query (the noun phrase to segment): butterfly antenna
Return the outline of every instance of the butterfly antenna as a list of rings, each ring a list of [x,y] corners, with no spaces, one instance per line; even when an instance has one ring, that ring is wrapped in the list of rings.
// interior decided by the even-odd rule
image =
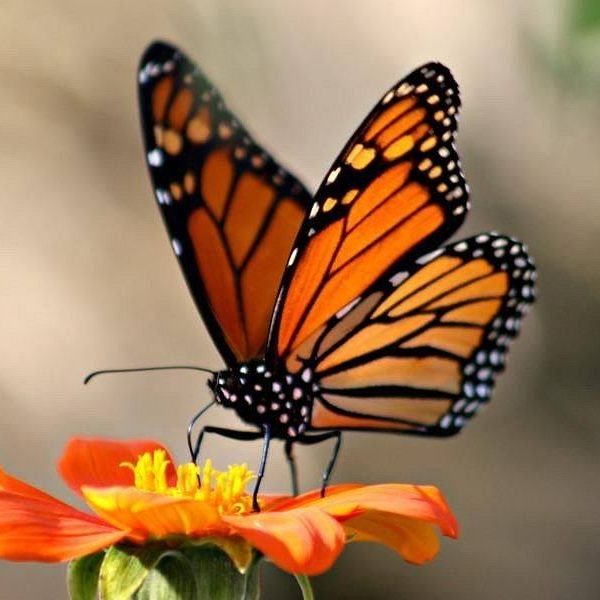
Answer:
[[[84,385],[88,384],[95,377],[100,375],[120,373],[127,373],[151,371],[172,370],[190,370],[203,372],[216,375],[216,371],[201,367],[184,365],[177,365],[175,366],[145,367],[141,368],[108,369],[95,371],[88,374],[83,381]]]

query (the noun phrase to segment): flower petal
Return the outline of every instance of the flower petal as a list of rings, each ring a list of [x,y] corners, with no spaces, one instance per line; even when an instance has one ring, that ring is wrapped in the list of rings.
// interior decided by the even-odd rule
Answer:
[[[9,475],[0,468],[0,491],[24,497],[56,502],[57,503],[62,503],[48,494],[20,480]],[[64,506],[68,506],[65,503]]]
[[[242,516],[223,516],[223,520],[231,525],[239,534],[282,569],[292,573],[300,573],[308,575],[317,575],[329,569],[342,551],[345,541],[345,533],[340,524],[321,510],[306,508],[282,512],[263,512]]]
[[[119,465],[124,462],[135,463],[141,454],[158,449],[165,449],[170,463],[167,475],[170,486],[176,479],[173,460],[166,450],[160,443],[150,440],[139,440],[123,441],[89,438],[74,438],[68,443],[58,464],[58,471],[69,487],[79,494],[83,485],[99,487],[116,486],[128,486],[133,485],[133,476],[132,471]]]
[[[222,526],[217,510],[211,505],[188,498],[159,494],[129,487],[95,488],[84,486],[81,491],[87,503],[99,516],[116,527],[131,530],[133,536],[143,539],[148,536],[161,537],[172,535],[207,535],[229,532],[229,527]]]
[[[295,496],[281,496],[268,503],[264,506],[264,510],[273,511],[280,511],[289,510],[312,504],[315,500],[321,500],[321,490],[317,489]],[[349,490],[364,487],[362,484],[350,484],[344,484],[332,485],[326,488],[326,496],[327,498]],[[265,496],[261,495],[262,500]]]
[[[433,486],[424,486],[405,484],[382,484],[354,488],[311,502],[311,506],[322,509],[332,516],[342,520],[354,517],[364,512],[373,511],[414,518],[423,521],[437,524],[444,535],[458,537],[458,524],[447,503],[438,489]]]
[[[432,559],[437,553],[440,545],[433,525],[438,525],[443,534],[453,537],[458,536],[458,525],[445,500],[437,488],[428,486],[393,484],[378,485],[358,487],[340,491],[336,494],[312,501],[311,506],[323,510],[343,523],[347,533],[352,541],[372,541],[381,543],[394,549],[409,562],[420,564]]]
[[[411,518],[372,511],[367,512],[352,518],[344,522],[344,526],[349,537],[349,541],[367,541],[376,542],[387,546],[399,553],[406,561],[416,564],[422,564],[431,560],[437,555],[440,545],[439,539],[432,524]]]
[[[36,490],[37,494],[14,493],[4,490],[0,492],[0,558],[18,561],[32,560],[47,562],[65,561],[95,552],[116,543],[127,535],[127,531],[120,531],[105,523],[96,517],[82,512]],[[25,490],[30,487],[22,483]]]

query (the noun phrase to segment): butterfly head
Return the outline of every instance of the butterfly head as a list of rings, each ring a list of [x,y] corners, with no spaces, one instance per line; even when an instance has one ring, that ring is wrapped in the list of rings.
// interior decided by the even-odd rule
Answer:
[[[231,370],[218,371],[207,383],[213,393],[216,401],[226,407],[231,407],[236,403],[240,388],[239,382]]]
[[[248,364],[239,364],[229,369],[217,372],[209,382],[209,386],[213,392],[218,403],[226,407],[239,409],[241,404],[252,406],[260,402],[265,393],[266,379],[270,378],[271,374],[263,363]]]

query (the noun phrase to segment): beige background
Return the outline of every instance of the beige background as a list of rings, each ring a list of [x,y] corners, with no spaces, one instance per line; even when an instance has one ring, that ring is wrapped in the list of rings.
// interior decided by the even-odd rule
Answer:
[[[477,0],[424,2],[336,0],[190,1],[127,0],[31,2],[4,0],[0,22],[0,351],[0,462],[7,470],[68,499],[53,467],[67,438],[76,434],[124,437],[151,436],[165,441],[185,460],[184,431],[189,416],[209,396],[201,377],[191,372],[107,377],[84,389],[82,375],[95,368],[192,362],[218,368],[220,361],[189,297],[155,207],[142,154],[135,95],[135,67],[147,42],[159,36],[179,44],[197,59],[253,133],[314,188],[343,143],[384,89],[418,64],[433,58],[449,64],[461,84],[464,104],[459,143],[475,206],[462,235],[495,228],[527,239],[540,268],[540,300],[527,321],[490,408],[459,437],[444,441],[360,434],[347,435],[336,480],[433,482],[444,490],[463,526],[459,542],[446,541],[436,562],[420,569],[403,564],[390,551],[369,545],[352,546],[331,572],[315,581],[319,598],[426,598],[430,599],[591,598],[597,593],[599,508],[597,411],[600,272],[598,268],[600,94],[590,78],[600,64],[594,43],[585,44],[583,76],[573,81],[559,67],[567,49],[564,5],[550,0],[481,2]],[[64,598],[64,566],[0,564],[0,599]],[[259,448],[212,440],[210,453],[219,463],[256,458]],[[301,452],[302,484],[313,486],[329,450],[311,448]],[[290,579],[267,569],[264,598],[298,598]],[[280,490],[288,485],[282,453],[276,447],[268,474],[267,489]],[[235,415],[215,409],[211,423],[235,425]]]

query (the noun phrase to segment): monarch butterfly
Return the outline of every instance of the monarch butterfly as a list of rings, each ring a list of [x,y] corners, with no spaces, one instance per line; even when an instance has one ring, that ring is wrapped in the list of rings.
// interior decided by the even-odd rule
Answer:
[[[462,224],[469,207],[468,190],[454,145],[460,102],[458,86],[449,70],[440,63],[424,64],[388,90],[343,148],[314,196],[259,146],[226,107],[220,95],[194,63],[173,46],[157,41],[143,55],[138,76],[142,129],[154,191],[176,255],[197,306],[227,366],[210,379],[213,402],[232,409],[256,430],[246,432],[205,426],[193,442],[192,430],[203,408],[189,425],[188,443],[195,462],[205,433],[210,432],[238,439],[263,439],[263,450],[254,496],[259,492],[271,439],[282,438],[297,492],[293,446],[335,439],[335,450],[323,477],[323,494],[335,463],[344,430],[369,430],[444,437],[457,433],[490,397],[497,373],[503,369],[508,343],[518,332],[522,315],[534,298],[536,273],[525,246],[513,238],[489,232],[439,248]]]

